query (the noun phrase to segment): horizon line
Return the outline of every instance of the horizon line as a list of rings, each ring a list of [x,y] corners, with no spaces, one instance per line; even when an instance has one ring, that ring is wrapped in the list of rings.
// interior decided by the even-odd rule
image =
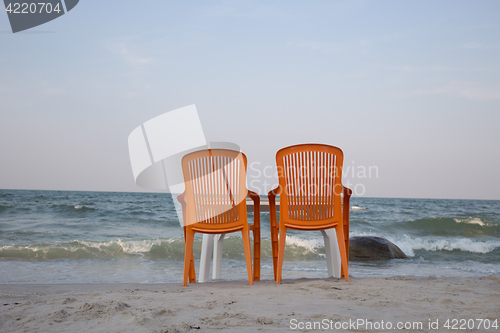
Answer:
[[[99,190],[65,190],[43,189],[16,189],[0,188],[0,191],[6,190],[17,191],[50,191],[73,192],[94,192],[117,193],[139,193],[162,194],[172,194],[171,192],[163,191],[152,192],[150,191],[121,191]],[[435,198],[429,197],[425,198],[421,197],[385,197],[363,196],[354,196],[354,195],[350,198],[363,198],[386,199],[404,199],[427,200],[464,200],[487,201],[500,201],[500,199],[477,199],[455,198]],[[267,194],[259,194],[259,196],[267,196]]]

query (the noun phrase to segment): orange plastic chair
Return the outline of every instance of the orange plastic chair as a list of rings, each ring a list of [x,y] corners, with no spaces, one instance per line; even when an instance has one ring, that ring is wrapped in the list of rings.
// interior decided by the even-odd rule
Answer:
[[[336,147],[322,144],[301,144],[283,148],[278,151],[276,157],[278,172],[279,186],[268,193],[270,209],[272,246],[274,270],[274,276],[277,284],[282,282],[282,269],[287,229],[304,230],[323,230],[335,228],[341,257],[341,275],[348,283],[349,215],[349,201],[352,191],[342,185],[341,180],[342,175],[343,155],[342,150]],[[277,195],[280,195],[280,203],[279,226],[276,217],[276,204],[275,200]],[[343,208],[341,202],[341,193],[343,193]]]
[[[182,206],[185,242],[185,252],[183,286],[187,286],[187,281],[196,283],[193,256],[193,242],[195,233],[223,234],[241,231],[242,235],[248,274],[249,284],[252,285],[254,280],[260,280],[260,221],[259,212],[260,198],[258,194],[247,189],[246,182],[247,158],[242,152],[225,149],[207,149],[189,153],[182,158],[182,167],[186,191],[177,197]],[[249,225],[247,219],[246,197],[248,196],[254,201],[254,205],[257,209],[254,213],[254,225]],[[249,234],[249,230],[253,230],[254,244],[254,270],[252,275],[251,248]]]

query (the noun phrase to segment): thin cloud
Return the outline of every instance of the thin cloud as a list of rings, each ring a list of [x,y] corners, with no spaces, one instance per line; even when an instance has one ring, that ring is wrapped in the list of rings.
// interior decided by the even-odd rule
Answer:
[[[472,42],[474,43],[467,43],[462,45],[462,48],[469,49],[483,49],[488,48],[482,43],[476,43]]]
[[[357,42],[345,43],[343,44],[328,42],[308,41],[304,42],[290,41],[286,44],[289,46],[308,49],[308,50],[326,53],[333,53],[345,50],[352,49],[360,49],[363,53],[367,52],[369,48],[377,44],[384,43],[392,42],[397,40],[401,38],[403,34],[397,33],[388,35],[384,35],[378,38],[374,39],[368,39],[364,38],[359,40]]]
[[[425,72],[434,71],[438,72],[447,71],[457,71],[462,69],[457,67],[437,66],[421,66],[401,65],[397,66],[389,65],[382,65],[381,67],[383,68],[401,71],[408,72]]]
[[[22,91],[19,88],[15,87],[11,84],[10,85],[6,85],[0,84],[0,94],[6,94],[16,92]]]
[[[403,35],[400,33],[392,33],[392,34],[380,36],[380,37],[372,39],[368,39],[364,38],[358,41],[358,45],[363,48],[364,48],[378,44],[394,42],[402,38]]]
[[[339,50],[340,49],[333,44],[334,43],[324,42],[297,42],[291,41],[287,43],[287,45],[300,48],[305,48],[311,51],[318,51],[326,53],[331,53]]]
[[[65,93],[65,90],[61,88],[55,87],[45,87],[42,91],[46,94],[52,95],[57,94],[61,94]]]
[[[137,37],[128,37],[113,41],[104,46],[105,48],[112,53],[115,57],[119,57],[126,66],[123,74],[126,93],[121,94],[124,99],[130,100],[142,95],[145,90],[149,88],[148,81],[148,77],[146,74],[146,69],[154,62],[153,58],[145,56],[143,53],[143,49],[139,48],[134,41]]]
[[[137,68],[150,63],[154,60],[152,58],[143,56],[136,53],[130,45],[130,40],[124,40],[111,43],[106,46],[107,49],[116,55],[120,56],[128,65]]]
[[[281,8],[277,8],[268,3],[260,4],[251,1],[245,2],[240,2],[236,4],[232,1],[224,1],[217,4],[214,4],[207,2],[207,5],[199,8],[196,13],[201,17],[210,19],[233,18],[246,18],[255,19],[265,17],[286,18],[291,16]]]
[[[402,37],[402,34],[400,33],[392,33],[394,34],[385,35],[381,37],[381,41],[384,42],[389,42],[393,41],[398,40]]]
[[[452,81],[443,86],[424,90],[414,90],[407,96],[413,97],[434,95],[457,96],[473,100],[493,100],[500,99],[500,84],[492,87],[485,87],[476,82],[460,81]]]
[[[358,42],[359,46],[364,47],[370,46],[374,44],[374,42],[366,39],[363,39]]]

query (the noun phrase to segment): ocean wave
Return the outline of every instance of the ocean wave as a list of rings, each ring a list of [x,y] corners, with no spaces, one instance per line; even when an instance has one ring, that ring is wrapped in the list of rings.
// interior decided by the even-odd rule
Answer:
[[[129,240],[115,239],[117,240],[103,242],[75,240],[75,241],[52,244],[13,245],[0,247],[0,258],[37,259],[73,259],[106,258],[135,257],[148,255],[152,257],[159,256],[163,256],[169,259],[176,259],[183,258],[184,247],[184,243],[183,239],[179,239],[163,240],[159,239],[139,240]],[[162,247],[162,251],[157,249]]]
[[[411,221],[397,222],[392,224],[392,227],[403,233],[416,233],[423,235],[443,236],[450,235],[471,237],[476,236],[493,236],[497,237],[500,233],[500,223],[491,220],[489,221],[479,217],[459,218],[453,218],[435,217],[437,218],[420,219]]]
[[[76,212],[74,211],[81,212],[91,211],[95,211],[98,209],[91,207],[89,207],[83,204],[69,205],[71,204],[53,204],[50,208],[58,212]]]
[[[419,250],[430,251],[434,252],[439,251],[459,251],[483,254],[489,253],[500,247],[500,241],[476,241],[469,238],[436,239],[422,238],[412,238],[406,235],[404,239],[397,241],[399,247],[409,256],[415,256],[414,251]]]
[[[368,209],[366,207],[356,206],[351,206],[351,210],[364,210]]]
[[[158,210],[153,211],[152,209],[144,209],[132,208],[134,209],[129,209],[128,212],[132,215],[144,215],[153,216],[158,214]]]
[[[33,259],[92,259],[142,257],[146,259],[163,259],[184,261],[184,238],[157,239],[117,239],[110,241],[89,241],[79,240],[50,244],[37,244],[0,246],[0,258]],[[324,246],[322,240],[315,240],[303,239],[293,236],[287,236],[285,258],[287,260],[319,259],[324,257]],[[245,260],[241,236],[229,236],[224,239],[223,257],[238,260]],[[270,239],[264,237],[261,241],[261,257],[271,259],[272,255]],[[194,257],[198,258],[201,251],[201,238],[194,241]]]
[[[182,261],[184,257],[184,238],[174,238],[172,239],[155,239],[131,240],[119,239],[99,242],[78,240],[53,244],[8,245],[0,247],[0,258],[35,259],[91,259],[141,257],[154,260],[163,259]],[[431,252],[446,251],[458,251],[485,254],[492,252],[500,247],[500,241],[493,240],[481,241],[464,238],[435,238],[413,237],[406,235],[399,237],[393,237],[372,232],[370,233],[351,233],[350,236],[377,236],[386,238],[398,246],[405,253],[411,257],[415,256],[415,251],[427,251]],[[317,260],[325,257],[323,238],[305,239],[295,236],[287,236],[286,243],[285,260]],[[223,257],[238,260],[244,260],[244,252],[241,237],[237,236],[225,237],[224,244]],[[261,258],[272,258],[271,244],[270,239],[265,238],[261,240]],[[194,246],[194,255],[198,259],[201,249],[201,239],[195,239]]]
[[[295,236],[291,236],[287,235],[285,243],[286,243],[285,257],[284,258],[289,260],[298,259],[316,259],[324,256],[324,244],[323,239],[305,239]]]
[[[472,224],[476,224],[480,226],[484,226],[487,224],[484,222],[479,218],[474,218],[470,217],[472,218],[462,219],[454,218],[455,222],[459,223]]]
[[[500,248],[500,240],[491,240],[485,241],[475,240],[468,238],[453,238],[431,237],[411,237],[406,234],[401,237],[395,237],[375,232],[359,232],[357,233],[350,233],[350,237],[359,236],[373,236],[385,238],[397,245],[405,254],[411,257],[415,256],[415,251],[421,250],[430,252],[445,251],[458,251],[485,254],[492,252],[498,248]]]

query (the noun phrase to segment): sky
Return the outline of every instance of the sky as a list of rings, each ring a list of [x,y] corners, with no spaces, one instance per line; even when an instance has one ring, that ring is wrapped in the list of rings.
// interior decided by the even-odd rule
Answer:
[[[128,154],[127,137],[137,126],[163,113],[192,104],[196,105],[207,140],[231,142],[239,145],[249,160],[248,182],[250,188],[265,194],[278,181],[271,170],[275,165],[275,154],[280,148],[299,143],[316,142],[339,146],[344,152],[344,180],[358,196],[378,197],[473,199],[500,199],[500,1],[337,1],[331,0],[287,1],[112,1],[82,0],[72,11],[52,21],[24,32],[12,34],[6,12],[0,12],[0,189],[84,190],[89,191],[146,191],[135,185]]]

